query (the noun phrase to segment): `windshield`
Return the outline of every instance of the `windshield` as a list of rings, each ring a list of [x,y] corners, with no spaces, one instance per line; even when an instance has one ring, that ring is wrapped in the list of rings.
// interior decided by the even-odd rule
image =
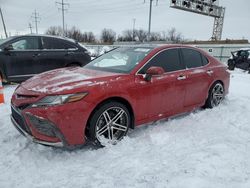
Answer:
[[[15,37],[10,37],[5,39],[0,39],[0,46],[6,42],[7,42]]]
[[[84,67],[89,69],[100,70],[109,72],[122,73],[127,73],[131,72],[140,61],[144,59],[150,52],[153,48],[138,47],[135,47],[131,48],[119,48],[109,52],[99,57],[92,61],[87,65]]]

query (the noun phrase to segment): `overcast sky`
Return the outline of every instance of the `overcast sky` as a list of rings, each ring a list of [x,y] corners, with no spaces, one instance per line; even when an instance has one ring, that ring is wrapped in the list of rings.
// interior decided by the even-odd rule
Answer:
[[[141,28],[147,30],[148,24],[149,0],[144,3],[144,0],[63,0],[70,5],[65,15],[65,22],[68,28],[75,26],[79,28],[83,31],[92,31],[98,36],[103,28],[111,28],[119,35],[124,29],[132,29],[133,25],[133,19],[136,19],[135,29]],[[32,13],[36,9],[40,16],[40,21],[38,24],[39,33],[44,33],[47,28],[51,26],[62,26],[62,18],[61,13],[58,9],[59,6],[54,2],[57,0],[0,0],[0,5],[2,9],[6,23],[7,30],[13,35],[16,34],[24,34],[29,32],[28,24],[31,23],[33,27],[33,31],[35,31],[35,25],[31,18]],[[210,39],[212,34],[213,18],[182,11],[175,9],[169,8],[170,0],[159,0],[158,6],[153,6],[152,23],[152,31],[166,31],[173,27],[175,27],[186,39],[206,40]],[[226,14],[222,38],[236,39],[240,39],[244,38],[250,40],[250,0],[220,0],[220,5],[226,7]],[[3,35],[3,26],[0,20],[0,39]]]

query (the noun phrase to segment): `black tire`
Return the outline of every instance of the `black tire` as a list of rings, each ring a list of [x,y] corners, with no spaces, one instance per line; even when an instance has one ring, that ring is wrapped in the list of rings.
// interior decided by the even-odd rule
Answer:
[[[88,130],[88,138],[97,145],[100,146],[104,146],[108,144],[115,144],[121,140],[127,133],[131,124],[131,116],[127,108],[124,104],[118,102],[112,101],[111,101],[104,104],[97,109],[95,111],[91,118],[90,118]],[[119,118],[114,119],[116,118],[115,117],[121,117]]]
[[[228,69],[230,70],[234,70],[235,69],[235,65],[233,60],[228,60]]]
[[[207,108],[213,108],[219,105],[224,98],[224,87],[222,83],[220,82],[215,82],[212,86],[209,91],[209,94],[204,107]]]

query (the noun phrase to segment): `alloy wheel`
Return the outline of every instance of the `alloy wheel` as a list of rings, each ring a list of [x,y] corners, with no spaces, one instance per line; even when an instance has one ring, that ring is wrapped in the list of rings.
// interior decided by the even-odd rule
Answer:
[[[218,106],[220,104],[224,97],[224,89],[222,85],[223,84],[218,83],[213,87],[211,95],[211,103],[212,107]]]
[[[129,124],[129,117],[127,113],[123,108],[119,107],[110,107],[101,114],[96,122],[95,130],[96,132],[96,138],[100,143],[101,145],[110,144],[115,144],[124,136],[125,136],[128,130]]]

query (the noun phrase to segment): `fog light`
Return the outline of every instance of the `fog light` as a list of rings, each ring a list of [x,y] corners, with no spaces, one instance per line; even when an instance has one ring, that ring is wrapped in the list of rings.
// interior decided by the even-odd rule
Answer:
[[[57,137],[56,135],[56,131],[57,132],[54,124],[43,118],[32,115],[34,114],[28,113],[27,114],[32,125],[39,133],[52,137]]]

